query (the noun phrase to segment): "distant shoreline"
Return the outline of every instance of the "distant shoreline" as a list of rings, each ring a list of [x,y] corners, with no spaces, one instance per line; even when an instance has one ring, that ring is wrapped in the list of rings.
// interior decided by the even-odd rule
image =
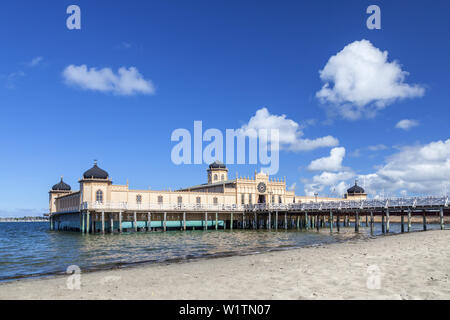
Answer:
[[[15,222],[20,223],[35,223],[50,222],[47,220],[16,220],[10,219],[12,220],[7,219],[9,220],[0,220],[0,223],[12,223],[10,222],[17,223]]]

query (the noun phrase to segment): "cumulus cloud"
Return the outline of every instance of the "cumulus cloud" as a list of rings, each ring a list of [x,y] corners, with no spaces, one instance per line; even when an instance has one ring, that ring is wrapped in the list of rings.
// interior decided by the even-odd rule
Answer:
[[[326,191],[331,192],[334,190],[341,192],[353,184],[353,179],[357,178],[369,194],[376,196],[383,194],[387,196],[395,196],[404,194],[417,195],[439,195],[449,189],[450,185],[450,139],[443,141],[436,141],[425,145],[415,146],[406,146],[396,153],[386,158],[384,163],[374,172],[358,175],[349,169],[345,169],[339,172],[324,172],[309,179],[303,181],[306,194],[314,194],[314,192],[322,192]]]
[[[419,125],[419,122],[416,120],[405,119],[400,121],[396,124],[396,128],[406,130],[408,130]]]
[[[143,77],[135,67],[125,68],[120,68],[116,74],[109,68],[105,68],[98,70],[95,68],[89,68],[85,65],[78,66],[70,65],[63,72],[63,76],[67,84],[77,86],[83,89],[102,92],[110,92],[117,95],[155,94],[155,89],[152,82],[143,78]]]
[[[408,72],[404,71],[397,61],[388,62],[388,51],[384,52],[373,46],[369,40],[360,40],[347,45],[342,51],[331,57],[325,66],[320,72],[320,77],[324,84],[321,90],[316,93],[316,97],[323,103],[327,103],[333,107],[331,112],[336,112],[345,118],[354,120],[364,116],[369,117],[374,116],[377,111],[384,108],[398,99],[411,98],[423,96],[425,92],[424,88],[418,85],[410,85],[404,82]]]
[[[277,129],[279,132],[279,142],[280,148],[287,150],[296,152],[299,151],[307,151],[323,147],[333,147],[339,145],[339,140],[331,136],[326,136],[314,139],[304,139],[303,127],[296,122],[290,119],[287,119],[286,115],[272,115],[266,107],[261,109],[257,110],[255,115],[251,117],[248,123],[244,125],[239,129],[241,134],[249,136],[253,136],[262,129],[266,129],[270,133],[270,129]]]
[[[330,152],[330,156],[317,159],[311,162],[308,167],[308,170],[313,171],[338,171],[342,169],[342,162],[345,156],[346,150],[342,146],[338,148],[333,148]]]

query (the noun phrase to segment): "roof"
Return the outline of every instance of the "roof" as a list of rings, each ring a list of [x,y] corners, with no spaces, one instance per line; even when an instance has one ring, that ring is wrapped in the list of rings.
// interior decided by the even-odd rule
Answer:
[[[97,166],[97,161],[95,161],[93,167],[85,172],[82,176],[86,179],[108,179],[109,175],[106,171],[102,169]]]
[[[210,167],[208,168],[213,169],[226,169],[226,165],[220,161],[217,160],[208,166]]]
[[[52,188],[53,191],[71,191],[71,186],[63,182],[63,177],[61,177],[61,181],[57,184],[55,184]]]
[[[357,181],[355,181],[355,185],[347,190],[347,193],[350,194],[364,194],[365,192],[365,190],[361,187],[357,185]]]

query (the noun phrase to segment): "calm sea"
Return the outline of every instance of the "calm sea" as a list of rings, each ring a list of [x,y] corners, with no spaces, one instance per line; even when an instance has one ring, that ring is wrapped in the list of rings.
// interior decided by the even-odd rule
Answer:
[[[368,230],[361,227],[361,233],[357,235],[350,231],[331,235],[324,229],[319,233],[315,231],[260,231],[244,230],[168,232],[136,233],[107,235],[82,235],[78,233],[60,232],[50,232],[48,223],[0,223],[0,281],[6,281],[15,279],[64,273],[69,266],[78,265],[83,272],[129,266],[141,263],[166,263],[223,256],[254,254],[274,250],[282,250],[307,246],[326,244],[356,238],[367,237]],[[391,224],[391,232],[399,232],[400,228],[398,224]],[[375,235],[382,233],[380,225],[376,225]],[[422,225],[413,225],[413,230],[420,230]],[[428,229],[436,229],[437,225],[429,225]]]

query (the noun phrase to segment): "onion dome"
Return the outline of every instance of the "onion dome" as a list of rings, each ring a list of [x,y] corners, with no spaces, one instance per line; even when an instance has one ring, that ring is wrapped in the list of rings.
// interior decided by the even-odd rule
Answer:
[[[83,174],[83,178],[86,179],[108,179],[109,175],[106,171],[102,169],[97,166],[97,161],[95,161],[94,164],[94,166]]]
[[[357,181],[355,181],[355,185],[349,189],[347,191],[348,194],[364,194],[365,192],[365,190],[361,187],[357,185]]]
[[[220,161],[216,160],[215,162],[209,165],[209,168],[212,169],[226,169],[226,165]]]
[[[57,184],[55,184],[52,188],[53,191],[71,191],[71,186],[63,182],[63,177],[61,177],[61,181]]]

